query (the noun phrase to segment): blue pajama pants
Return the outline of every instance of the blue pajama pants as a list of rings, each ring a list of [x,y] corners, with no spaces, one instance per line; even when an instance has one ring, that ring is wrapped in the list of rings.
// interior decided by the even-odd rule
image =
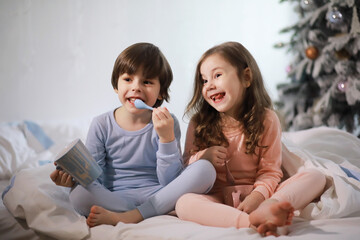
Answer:
[[[131,189],[112,192],[98,182],[94,182],[85,188],[79,184],[73,188],[69,197],[73,206],[81,215],[88,216],[90,209],[93,205],[97,205],[109,210],[117,212],[123,212],[137,208],[140,212],[144,219],[155,216],[166,214],[175,209],[176,202],[184,193],[199,193],[197,194],[207,193],[212,187],[216,178],[216,172],[212,164],[206,160],[198,160],[189,166],[176,178],[166,186],[158,185],[136,189]]]

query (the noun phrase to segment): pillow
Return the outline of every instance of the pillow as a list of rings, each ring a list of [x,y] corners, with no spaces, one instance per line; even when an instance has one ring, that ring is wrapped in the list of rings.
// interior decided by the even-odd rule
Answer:
[[[9,179],[14,174],[20,170],[26,168],[39,166],[43,162],[48,162],[53,160],[53,154],[49,151],[35,152],[39,149],[48,147],[51,142],[41,131],[40,127],[33,124],[25,124],[31,128],[24,127],[25,123],[11,122],[13,123],[4,123],[0,124],[0,179]],[[49,141],[45,145],[41,145],[35,137],[38,135],[40,140],[42,138]],[[36,147],[37,144],[37,150],[30,146],[31,144]],[[24,129],[27,133],[27,137],[25,136]],[[39,134],[32,134],[37,132]]]
[[[0,179],[8,179],[15,173],[19,166],[21,166],[24,160],[30,156],[35,154],[34,150],[29,147],[27,143],[26,139],[22,131],[18,127],[17,125],[9,124],[0,124]]]
[[[91,119],[84,119],[84,120],[50,121],[40,123],[41,128],[43,129],[47,136],[48,136],[55,142],[48,150],[52,152],[56,156],[59,152],[63,150],[63,148],[75,139],[80,138],[85,144],[86,140],[86,136]]]
[[[31,121],[25,121],[19,126],[23,131],[26,139],[29,146],[34,149],[37,153],[41,152],[50,148],[54,143],[52,139],[46,135],[42,128],[36,123]]]
[[[34,168],[24,169],[19,172],[13,177],[11,186],[7,188],[3,195],[3,203],[14,217],[25,219],[29,227],[36,231],[57,239],[83,239],[89,235],[89,227],[87,226],[85,217],[81,216],[74,210],[69,201],[69,188],[57,186],[52,182],[49,176],[51,172],[55,169],[53,163]]]
[[[347,176],[355,179],[359,181],[360,181],[360,172],[350,169],[346,168],[342,166],[339,167],[347,174]]]

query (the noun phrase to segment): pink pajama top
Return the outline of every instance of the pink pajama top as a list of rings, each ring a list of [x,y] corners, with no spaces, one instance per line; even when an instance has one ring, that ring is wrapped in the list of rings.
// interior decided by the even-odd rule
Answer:
[[[245,136],[242,127],[237,120],[228,120],[222,123],[222,129],[229,143],[227,155],[228,165],[229,169],[235,180],[235,185],[253,185],[253,191],[258,191],[267,199],[273,194],[282,177],[281,164],[281,128],[279,119],[274,111],[267,108],[264,123],[264,130],[263,135],[259,142],[259,146],[268,146],[261,149],[257,147],[254,154],[246,154]],[[184,154],[184,160],[186,164],[190,164],[200,159],[199,155],[205,150],[200,151],[193,155],[190,154],[191,149],[195,149],[194,143],[194,134],[195,124],[191,121],[188,127],[186,138]],[[217,178],[213,188],[209,194],[220,192],[224,187],[229,185],[226,179],[226,166],[216,168],[217,174]]]

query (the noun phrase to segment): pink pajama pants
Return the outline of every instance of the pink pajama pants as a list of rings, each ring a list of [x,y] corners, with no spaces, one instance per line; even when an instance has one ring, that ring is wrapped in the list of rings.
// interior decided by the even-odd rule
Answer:
[[[180,219],[195,222],[206,226],[223,227],[229,227],[242,228],[250,226],[249,217],[247,213],[230,206],[223,204],[222,193],[220,193],[209,195],[189,193],[184,195],[177,201],[176,208],[176,213]],[[324,190],[325,184],[326,182],[325,175],[315,169],[307,169],[296,174],[280,184],[271,198],[281,201],[289,201],[296,211],[303,208],[312,201],[321,195]]]

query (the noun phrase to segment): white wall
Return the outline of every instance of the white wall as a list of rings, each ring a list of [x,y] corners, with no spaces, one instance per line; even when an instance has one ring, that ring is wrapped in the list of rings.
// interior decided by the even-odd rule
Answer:
[[[292,7],[287,3],[279,4],[279,0],[115,0],[0,0],[0,121],[27,120],[49,121],[63,119],[80,119],[89,118],[114,108],[120,104],[112,89],[110,79],[114,61],[120,52],[126,47],[136,42],[150,42],[160,47],[170,63],[174,74],[174,80],[171,86],[171,104],[165,104],[179,119],[184,140],[188,119],[182,119],[185,106],[190,97],[195,66],[202,53],[209,48],[225,41],[239,41],[252,52],[262,71],[269,92],[273,99],[277,99],[276,84],[286,79],[285,69],[291,56],[286,55],[285,50],[277,50],[272,47],[277,42],[288,39],[287,35],[279,34],[279,30],[294,22]]]

